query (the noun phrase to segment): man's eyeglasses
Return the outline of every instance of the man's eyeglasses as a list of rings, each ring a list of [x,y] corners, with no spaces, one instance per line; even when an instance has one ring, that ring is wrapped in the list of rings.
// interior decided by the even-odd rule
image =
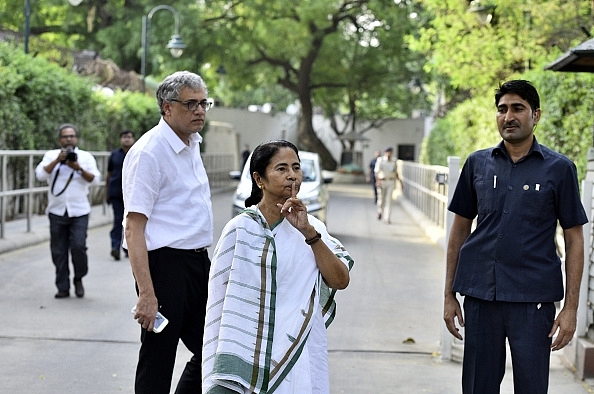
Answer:
[[[193,112],[197,110],[199,106],[203,108],[206,112],[207,111],[211,108],[212,104],[213,103],[209,101],[205,99],[206,100],[198,101],[196,100],[182,101],[174,99],[169,100],[171,101],[180,103],[185,106],[186,106],[189,111]]]
[[[75,135],[61,135],[60,138],[63,139],[67,139],[71,138],[74,139],[78,137]]]

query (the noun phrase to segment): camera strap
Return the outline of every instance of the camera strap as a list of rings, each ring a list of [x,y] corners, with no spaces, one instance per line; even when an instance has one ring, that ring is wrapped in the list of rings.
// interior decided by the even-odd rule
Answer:
[[[59,175],[60,169],[62,165],[62,163],[60,163],[60,165],[57,170],[51,186],[51,192],[55,197],[59,196],[64,193],[65,189],[66,190],[70,183],[72,179],[74,174],[74,170],[73,170],[68,179],[65,186],[64,187],[59,193],[55,194],[54,191],[55,184],[57,179]]]

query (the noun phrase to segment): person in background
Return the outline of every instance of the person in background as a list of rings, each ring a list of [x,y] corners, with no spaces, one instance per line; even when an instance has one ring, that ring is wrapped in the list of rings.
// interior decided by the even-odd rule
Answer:
[[[376,184],[378,189],[377,212],[377,217],[379,221],[383,217],[386,224],[391,224],[391,216],[393,193],[395,187],[395,183],[399,178],[396,162],[392,157],[393,151],[392,147],[385,148],[383,156],[379,157],[376,162],[374,170],[376,178]]]
[[[378,191],[376,181],[375,171],[375,167],[377,160],[381,155],[381,151],[377,149],[374,153],[374,157],[370,160],[368,168],[368,172],[366,181],[371,183],[374,193],[374,204],[377,204],[378,198]]]
[[[587,220],[580,198],[576,167],[568,158],[538,143],[533,133],[541,117],[540,99],[536,89],[526,80],[512,80],[502,84],[495,93],[496,121],[502,140],[497,146],[471,153],[465,163],[448,209],[455,214],[448,243],[444,306],[444,319],[450,334],[462,340],[456,322],[465,329],[462,383],[463,393],[498,394],[506,367],[506,337],[511,351],[513,369],[514,393],[544,394],[548,392],[550,352],[562,349],[571,341],[575,332],[579,293],[584,261],[584,241],[582,229]],[[555,236],[558,222],[562,228],[565,244],[565,295],[561,260],[556,251]],[[555,318],[556,310],[555,303],[566,296],[562,309]],[[464,295],[464,316],[455,294]],[[476,229],[472,230],[475,217]]]
[[[110,232],[111,246],[111,255],[116,261],[120,261],[120,255],[122,240],[123,227],[124,205],[122,187],[122,170],[124,159],[128,151],[135,141],[135,137],[133,132],[129,130],[125,130],[120,133],[120,143],[121,147],[111,152],[108,163],[107,173],[105,181],[106,183],[106,200],[108,204],[111,204],[114,218],[113,222],[113,226]]]
[[[297,196],[303,177],[297,149],[293,144],[281,140],[261,144],[254,150],[250,163],[250,173],[252,177],[252,192],[246,203],[247,209],[227,223],[216,246],[210,275],[203,357],[203,393],[227,392],[230,387],[236,392],[329,393],[329,380],[326,329],[334,317],[335,309],[333,299],[336,289],[345,289],[350,281],[349,271],[354,262],[340,242],[329,235],[323,223],[307,213],[306,205]]]
[[[243,149],[241,153],[242,161],[242,165],[241,170],[242,168],[242,171],[246,164],[250,154],[250,150],[249,145],[246,144]]]
[[[88,272],[88,261],[86,241],[89,216],[91,209],[88,197],[90,185],[99,183],[100,175],[95,158],[89,153],[78,148],[79,133],[76,126],[67,123],[59,126],[58,131],[58,137],[60,148],[46,152],[35,171],[37,180],[47,182],[49,186],[47,213],[49,218],[50,226],[50,250],[56,274],[55,283],[58,290],[54,297],[59,299],[70,297],[70,285],[69,252],[71,256],[74,273],[73,281],[76,297],[83,298],[85,293],[82,279]]]
[[[135,381],[135,393],[169,393],[180,338],[193,355],[186,365],[177,385],[176,393],[201,393],[201,354],[210,261],[206,249],[213,241],[213,216],[208,178],[200,155],[201,131],[205,124],[207,111],[212,104],[207,99],[207,87],[201,77],[188,71],[180,71],[166,77],[156,90],[157,102],[162,116],[158,124],[142,136],[128,151],[123,165],[123,191],[125,211],[125,234],[123,246],[128,250],[138,296],[133,317],[141,327],[141,343]],[[157,311],[170,321],[159,334],[153,331]]]

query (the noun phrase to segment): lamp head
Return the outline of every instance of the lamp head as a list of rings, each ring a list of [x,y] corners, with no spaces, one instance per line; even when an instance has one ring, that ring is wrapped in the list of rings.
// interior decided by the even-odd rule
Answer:
[[[183,51],[186,47],[180,35],[176,34],[172,35],[171,39],[166,47],[171,50],[170,51],[171,55],[175,58],[179,58],[182,55]]]
[[[474,13],[477,19],[481,25],[487,25],[492,21],[494,11],[496,7],[491,4],[484,4],[479,0],[473,0],[470,4],[468,11]]]

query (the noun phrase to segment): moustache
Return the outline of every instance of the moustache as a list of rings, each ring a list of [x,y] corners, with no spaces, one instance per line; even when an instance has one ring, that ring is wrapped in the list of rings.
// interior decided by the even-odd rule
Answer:
[[[518,127],[520,126],[519,123],[518,123],[514,121],[515,122],[504,123],[503,126],[504,128],[511,127]]]

